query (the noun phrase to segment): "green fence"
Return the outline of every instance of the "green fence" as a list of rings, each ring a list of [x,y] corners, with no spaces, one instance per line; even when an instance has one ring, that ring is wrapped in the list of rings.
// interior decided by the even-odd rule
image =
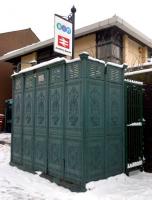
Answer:
[[[125,123],[126,131],[126,172],[128,173],[133,170],[138,169],[143,169],[143,150],[144,146],[143,135],[143,84],[140,82],[128,80],[126,80],[125,83],[125,101],[126,109],[125,113],[126,117]]]
[[[80,59],[69,61],[62,59],[51,64],[47,63],[42,67],[34,67],[29,71],[24,71],[13,76],[13,97],[14,101],[13,108],[13,122],[12,145],[11,162],[22,167],[27,170],[39,170],[47,174],[56,178],[56,180],[62,180],[74,183],[76,185],[83,186],[87,182],[104,178],[124,172],[125,168],[124,145],[124,70],[123,66],[115,65],[111,63],[106,64],[102,61],[90,59],[86,53],[80,55]]]

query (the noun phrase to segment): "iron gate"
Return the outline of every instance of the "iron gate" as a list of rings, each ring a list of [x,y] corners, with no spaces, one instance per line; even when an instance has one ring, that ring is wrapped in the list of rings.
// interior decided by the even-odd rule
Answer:
[[[143,87],[142,83],[134,81],[129,80],[125,80],[125,107],[126,105],[125,112],[126,118],[125,122],[126,138],[126,174],[135,169],[143,169]]]
[[[152,172],[152,84],[147,84],[145,85],[144,86],[144,117],[145,121],[144,132],[144,145],[145,143],[144,153],[145,161],[144,170],[148,172]]]

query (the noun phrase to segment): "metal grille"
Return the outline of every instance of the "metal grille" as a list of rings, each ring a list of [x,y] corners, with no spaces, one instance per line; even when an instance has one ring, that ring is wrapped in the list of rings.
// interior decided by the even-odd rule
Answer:
[[[110,80],[115,82],[119,82],[120,76],[119,71],[116,69],[111,69],[110,72]]]
[[[142,85],[127,81],[126,83],[125,81],[125,93],[126,117],[126,145],[127,149],[126,154],[126,171],[128,174],[130,170],[131,171],[135,169],[142,169],[143,167],[143,89]]]
[[[79,78],[80,74],[80,68],[78,64],[72,64],[68,66],[67,69],[67,77],[68,79],[72,79]]]

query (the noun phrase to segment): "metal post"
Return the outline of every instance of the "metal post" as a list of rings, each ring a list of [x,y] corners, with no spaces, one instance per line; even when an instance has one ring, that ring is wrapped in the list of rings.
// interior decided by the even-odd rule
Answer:
[[[71,8],[72,16],[72,59],[74,59],[74,55],[75,41],[75,15],[76,9],[74,6]]]

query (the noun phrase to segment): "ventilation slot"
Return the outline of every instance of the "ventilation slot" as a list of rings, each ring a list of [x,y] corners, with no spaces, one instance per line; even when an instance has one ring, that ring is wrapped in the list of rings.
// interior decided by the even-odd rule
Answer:
[[[115,69],[111,70],[110,71],[110,81],[120,82],[119,81],[120,74],[118,70],[113,70]]]
[[[72,65],[74,66],[69,66],[68,73],[69,77],[68,75],[69,79],[74,79],[79,77],[80,73],[80,69],[78,65]]]

